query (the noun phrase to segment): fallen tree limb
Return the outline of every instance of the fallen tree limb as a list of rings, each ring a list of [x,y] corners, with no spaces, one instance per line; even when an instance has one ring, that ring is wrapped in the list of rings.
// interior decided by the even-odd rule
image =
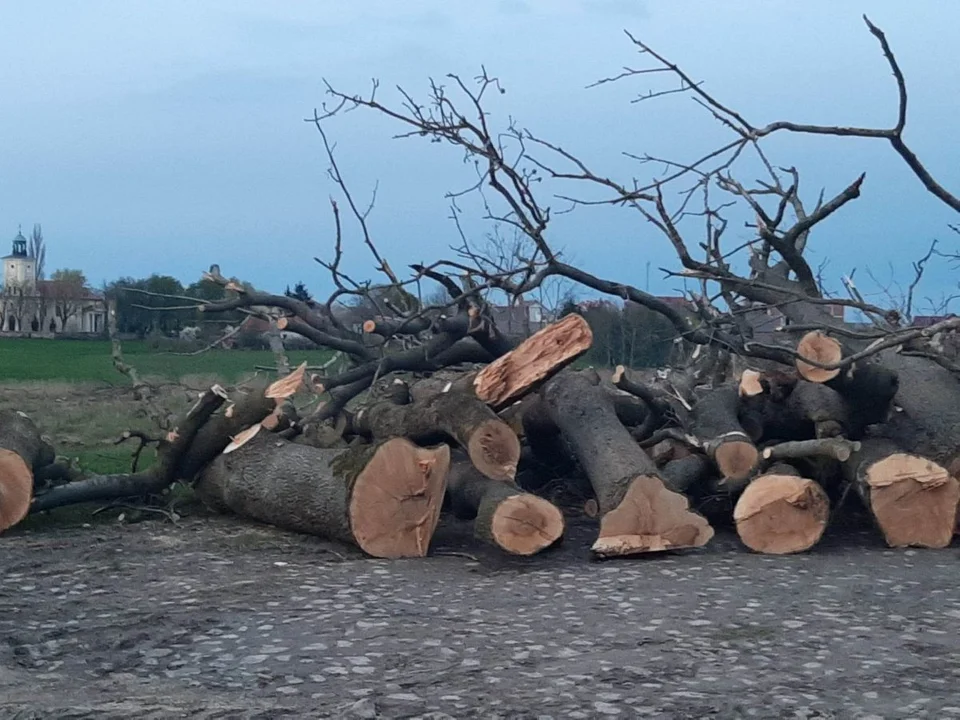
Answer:
[[[853,453],[859,450],[861,446],[859,441],[850,441],[843,438],[823,438],[803,441],[792,441],[780,443],[764,448],[762,453],[763,459],[769,461],[799,459],[814,457],[822,457],[829,458],[842,462],[847,461]]]
[[[496,481],[481,474],[466,458],[461,457],[452,462],[447,485],[447,491],[454,514],[464,520],[474,519],[475,536],[509,553],[519,555],[532,555],[551,546],[562,536],[564,529],[563,515],[557,507],[545,499],[524,491],[512,483]]]
[[[178,479],[191,480],[210,462],[216,458],[239,432],[262,421],[276,409],[276,401],[265,396],[266,387],[262,384],[257,384],[246,394],[222,412],[212,415],[198,430],[192,441],[178,462],[176,473]]]
[[[156,462],[151,468],[136,473],[88,476],[74,482],[54,487],[35,497],[30,508],[30,512],[46,510],[70,504],[143,496],[158,493],[164,490],[177,479],[177,469],[182,456],[186,453],[197,432],[210,417],[227,399],[227,394],[220,386],[215,385],[201,395],[198,401],[160,442]]]
[[[694,407],[691,416],[690,431],[702,444],[707,454],[718,468],[726,484],[731,488],[736,488],[749,477],[757,465],[759,454],[751,439],[745,431],[738,418],[739,394],[737,386],[729,385],[715,388],[701,397]]]
[[[225,507],[237,514],[287,529],[354,544],[373,557],[425,557],[439,517],[450,459],[450,449],[444,445],[432,449],[420,448],[400,437],[375,444],[342,450],[324,450],[284,441],[261,431],[233,451],[221,455],[203,471],[197,487],[200,497],[217,509]]]

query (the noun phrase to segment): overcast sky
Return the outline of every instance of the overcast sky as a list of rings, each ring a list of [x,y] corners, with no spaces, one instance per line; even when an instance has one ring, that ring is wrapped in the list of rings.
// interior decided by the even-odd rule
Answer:
[[[327,197],[334,193],[316,130],[303,121],[324,101],[323,78],[346,90],[363,92],[373,76],[382,80],[381,99],[395,101],[397,83],[421,96],[428,79],[453,71],[472,78],[483,63],[508,89],[492,106],[500,123],[509,116],[624,181],[653,172],[624,159],[622,151],[687,160],[725,135],[686,97],[631,104],[632,97],[650,87],[651,78],[586,90],[589,82],[642,62],[622,31],[627,29],[676,61],[757,125],[776,119],[859,125],[892,125],[897,107],[894,82],[861,13],[885,29],[911,86],[908,140],[943,185],[960,192],[960,92],[960,3],[914,0],[828,1],[482,0],[478,1],[382,0],[287,2],[188,0],[50,2],[1,0],[0,5],[0,240],[41,222],[48,242],[48,268],[81,267],[93,282],[160,272],[191,282],[211,263],[260,287],[277,290],[300,279],[319,292],[329,285],[314,256],[330,257],[333,232]],[[813,263],[829,258],[826,275],[836,278],[856,267],[863,287],[868,264],[879,277],[910,281],[910,263],[933,237],[956,250],[960,239],[946,228],[957,216],[926,193],[887,144],[880,141],[785,138],[769,145],[776,163],[798,166],[811,205],[822,186],[834,193],[866,170],[863,196],[818,230],[810,245]],[[444,193],[468,185],[473,175],[456,150],[418,140],[391,140],[394,126],[368,114],[353,113],[328,124],[351,189],[363,199],[380,182],[370,228],[393,266],[439,257],[456,238]],[[681,287],[656,269],[677,264],[665,239],[630,210],[604,209],[555,216],[551,239],[593,272],[644,286],[648,261],[653,292],[668,293]],[[369,263],[353,225],[347,225],[348,267],[360,278],[369,275]],[[926,293],[939,295],[957,284],[944,266],[930,275]],[[479,239],[487,229],[475,212],[465,217],[467,232]],[[561,207],[549,194],[564,188],[544,187],[544,202]],[[738,227],[730,229],[731,242],[750,235]]]

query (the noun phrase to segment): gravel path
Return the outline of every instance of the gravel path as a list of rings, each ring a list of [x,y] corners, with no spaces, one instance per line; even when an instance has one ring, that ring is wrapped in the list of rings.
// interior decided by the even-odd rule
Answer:
[[[274,718],[297,717],[390,718],[960,718],[960,551],[893,551],[881,547],[869,530],[829,537],[812,554],[776,558],[746,553],[730,535],[721,535],[703,552],[601,563],[591,562],[586,551],[595,529],[588,521],[574,521],[564,546],[534,559],[505,558],[470,541],[459,523],[441,528],[431,559],[389,562],[364,559],[340,546],[223,519],[187,519],[177,527],[157,522],[13,534],[4,537],[0,603],[0,718]]]

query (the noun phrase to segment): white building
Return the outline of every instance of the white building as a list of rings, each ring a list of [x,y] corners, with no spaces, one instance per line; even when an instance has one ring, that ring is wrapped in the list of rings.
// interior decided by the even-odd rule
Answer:
[[[107,306],[104,297],[81,284],[60,280],[38,280],[37,275],[36,260],[28,254],[26,238],[19,231],[13,242],[12,253],[0,260],[3,264],[3,286],[0,292],[0,336],[12,334],[49,336],[62,333],[81,334],[100,334],[106,331]]]

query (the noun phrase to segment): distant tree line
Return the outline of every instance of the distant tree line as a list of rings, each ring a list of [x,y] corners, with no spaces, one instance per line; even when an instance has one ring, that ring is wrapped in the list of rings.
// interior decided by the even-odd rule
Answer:
[[[150,335],[176,336],[184,327],[196,326],[203,318],[191,304],[189,299],[200,299],[210,301],[223,300],[227,293],[220,285],[203,279],[187,286],[172,276],[155,274],[146,278],[136,279],[129,277],[119,279],[108,284],[105,290],[106,297],[116,303],[118,332],[143,337]],[[221,326],[224,322],[239,324],[243,319],[242,313],[218,313],[216,319]]]
[[[627,303],[622,307],[608,301],[590,301],[577,304],[567,299],[561,311],[561,316],[575,312],[581,314],[590,326],[593,334],[593,345],[585,358],[595,366],[611,367],[622,364],[631,368],[667,366],[676,350],[677,331],[674,326],[660,314],[634,303]]]

